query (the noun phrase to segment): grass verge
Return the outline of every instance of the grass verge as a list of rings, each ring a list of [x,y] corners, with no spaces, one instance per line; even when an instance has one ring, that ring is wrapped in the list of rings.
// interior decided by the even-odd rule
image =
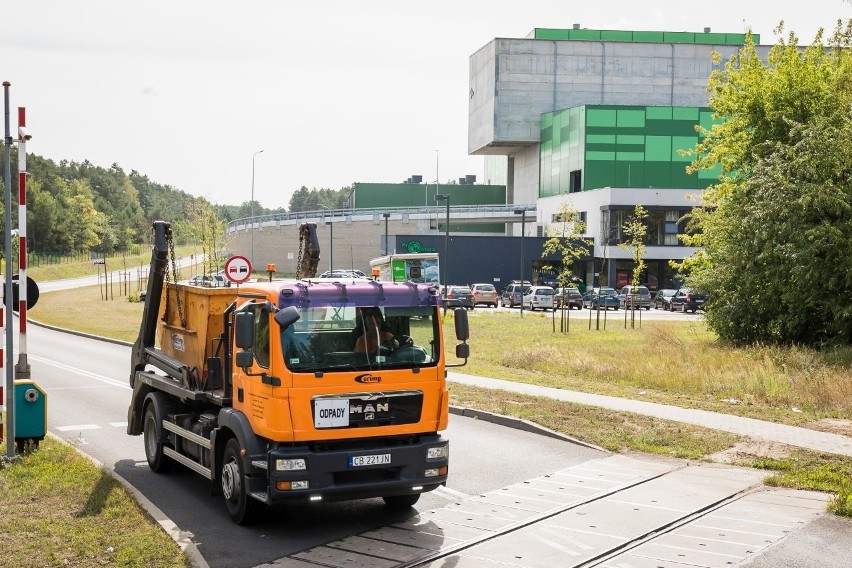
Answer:
[[[40,443],[39,449],[10,462],[0,462],[0,549],[5,560],[14,560],[14,566],[52,566],[85,567],[95,566],[160,567],[190,567],[191,563],[174,542],[162,529],[136,502],[120,482],[66,444],[48,437]]]

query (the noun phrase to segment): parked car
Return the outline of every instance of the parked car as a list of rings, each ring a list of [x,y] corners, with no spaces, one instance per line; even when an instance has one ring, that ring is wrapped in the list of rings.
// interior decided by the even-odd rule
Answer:
[[[650,310],[651,304],[651,294],[647,287],[643,285],[638,286],[628,285],[622,288],[618,295],[620,307],[624,309],[641,309]]]
[[[554,289],[548,286],[529,286],[524,291],[522,299],[523,306],[531,311],[538,309],[546,310],[549,309],[554,309],[554,299],[555,293]]]
[[[699,309],[703,310],[706,299],[706,294],[697,293],[688,288],[679,288],[671,298],[669,306],[670,311],[692,312],[694,313]]]
[[[564,288],[557,288],[555,292],[555,308],[561,308],[564,304],[570,309],[574,308],[579,309],[583,309],[583,298],[578,288],[570,287]]]
[[[217,273],[215,274],[199,274],[192,277],[186,281],[187,284],[206,287],[229,287],[232,283],[221,274]]]
[[[607,287],[595,287],[583,296],[584,306],[590,309],[598,309],[599,306],[604,309],[612,308],[618,311],[620,303],[615,289]]]
[[[659,309],[670,310],[670,305],[671,299],[677,291],[676,289],[659,289],[656,293],[652,302],[654,309]]]
[[[497,308],[499,296],[493,284],[487,283],[476,283],[471,285],[471,289],[473,304],[474,307],[479,304],[483,304]]]
[[[473,309],[474,305],[472,297],[472,293],[470,288],[466,286],[456,285],[451,285],[447,287],[446,298],[448,302],[448,306],[455,307],[462,307],[468,309]],[[443,296],[443,287],[442,289],[442,298]]]
[[[520,283],[519,281],[512,281],[503,291],[501,295],[501,303],[503,307],[511,307],[520,306],[523,295],[525,292],[526,288],[530,286],[529,282]]]

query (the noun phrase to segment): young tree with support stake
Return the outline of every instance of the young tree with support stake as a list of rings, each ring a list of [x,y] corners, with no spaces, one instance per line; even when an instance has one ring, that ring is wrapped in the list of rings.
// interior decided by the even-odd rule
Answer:
[[[640,283],[640,277],[646,266],[643,258],[646,250],[645,241],[648,229],[647,224],[648,213],[641,204],[637,204],[632,215],[627,220],[622,227],[622,231],[624,238],[618,246],[630,252],[634,265],[631,281],[634,292]],[[629,306],[634,316],[631,316],[631,327],[635,327],[635,292]],[[625,304],[625,308],[629,307]]]
[[[549,238],[544,244],[542,257],[557,255],[561,261],[561,269],[556,276],[559,287],[563,289],[573,284],[574,280],[573,269],[574,263],[589,252],[590,241],[582,237],[586,227],[585,221],[580,220],[579,212],[573,207],[571,203],[566,201],[560,205],[556,215],[557,221],[546,228],[546,233]],[[569,323],[569,317],[566,313],[564,300],[561,305],[561,320],[560,331],[568,333]]]

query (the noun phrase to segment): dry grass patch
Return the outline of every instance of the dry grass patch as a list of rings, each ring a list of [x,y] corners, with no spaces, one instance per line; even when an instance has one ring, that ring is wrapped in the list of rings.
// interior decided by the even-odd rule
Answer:
[[[518,318],[516,314],[490,313],[471,317],[471,360],[463,372],[552,387],[616,396],[721,412],[791,424],[803,425],[823,418],[852,419],[852,348],[824,352],[798,347],[785,348],[770,346],[738,347],[721,344],[703,322],[667,321],[646,321],[638,329],[624,328],[623,318],[609,317],[605,330],[589,329],[583,316],[574,315],[569,333],[554,333],[550,315]]]

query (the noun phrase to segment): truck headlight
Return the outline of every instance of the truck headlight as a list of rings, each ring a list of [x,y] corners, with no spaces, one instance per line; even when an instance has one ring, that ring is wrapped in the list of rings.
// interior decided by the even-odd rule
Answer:
[[[449,451],[448,444],[445,444],[441,446],[432,447],[427,449],[427,459],[444,459],[448,458]]]
[[[275,459],[275,469],[278,471],[293,471],[306,470],[306,464],[305,459],[301,458],[296,459]]]

